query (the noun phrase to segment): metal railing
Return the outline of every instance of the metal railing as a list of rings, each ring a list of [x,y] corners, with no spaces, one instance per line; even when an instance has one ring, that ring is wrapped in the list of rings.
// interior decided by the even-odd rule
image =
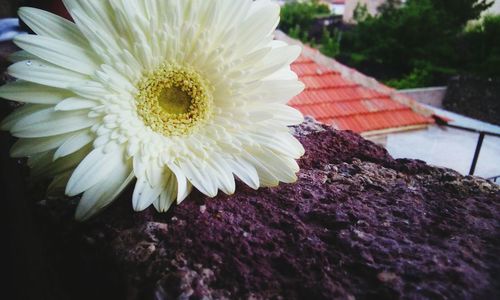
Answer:
[[[488,178],[487,179],[487,180],[492,182],[495,183],[499,182],[500,180],[500,175],[497,176]]]
[[[479,135],[472,163],[470,168],[469,175],[474,175],[479,157],[485,136],[491,136],[500,137],[500,133],[496,133],[492,132],[479,130],[472,128],[465,127],[457,125],[450,124],[445,120],[438,116],[434,115],[434,119],[437,125],[444,126],[457,129],[475,133],[479,134]],[[487,179],[488,181],[496,182],[500,179],[500,175]]]

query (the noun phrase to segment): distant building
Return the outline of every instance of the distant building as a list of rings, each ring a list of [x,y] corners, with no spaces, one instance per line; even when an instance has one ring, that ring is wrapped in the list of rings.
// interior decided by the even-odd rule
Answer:
[[[345,11],[346,0],[322,0],[322,2],[329,6],[331,11],[334,15],[343,16]]]

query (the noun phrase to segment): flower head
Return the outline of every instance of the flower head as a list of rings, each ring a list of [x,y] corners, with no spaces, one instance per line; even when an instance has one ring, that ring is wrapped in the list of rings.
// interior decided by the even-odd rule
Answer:
[[[107,1],[65,0],[65,4],[75,22],[71,22],[44,11],[31,8],[20,8],[20,17],[37,35],[19,35],[14,42],[23,50],[13,55],[14,63],[7,72],[18,80],[0,88],[0,97],[27,103],[4,120],[2,127],[20,139],[11,150],[14,157],[28,157],[33,177],[53,178],[49,191],[64,190],[69,197],[84,193],[75,214],[77,219],[87,219],[109,204],[134,180],[133,207],[137,212],[153,205],[163,213],[176,201],[180,203],[188,196],[193,186],[205,195],[212,197],[220,190],[227,194],[235,192],[235,176],[252,188],[294,182],[299,168],[295,160],[304,154],[303,146],[289,133],[287,126],[299,124],[303,115],[285,104],[289,99],[302,91],[303,85],[290,69],[290,63],[298,57],[301,49],[272,39],[279,19],[279,6],[268,0],[111,0]]]

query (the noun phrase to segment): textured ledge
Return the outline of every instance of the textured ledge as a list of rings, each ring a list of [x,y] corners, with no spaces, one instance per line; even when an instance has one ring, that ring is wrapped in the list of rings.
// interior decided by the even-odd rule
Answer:
[[[240,185],[232,197],[221,195],[211,200],[195,192],[187,200],[163,216],[151,210],[142,213],[132,214],[129,191],[103,214],[87,224],[74,224],[71,219],[75,201],[46,200],[39,210],[39,223],[47,225],[47,239],[53,243],[52,248],[67,254],[57,259],[61,265],[67,260],[85,269],[85,284],[91,286],[96,281],[118,299],[260,299],[394,299],[461,299],[482,298],[491,299],[500,297],[498,277],[500,273],[500,188],[476,177],[463,177],[454,171],[431,167],[420,161],[392,159],[385,150],[352,133],[335,131],[309,121],[294,130],[308,151],[300,163],[302,169],[297,183],[255,191]]]

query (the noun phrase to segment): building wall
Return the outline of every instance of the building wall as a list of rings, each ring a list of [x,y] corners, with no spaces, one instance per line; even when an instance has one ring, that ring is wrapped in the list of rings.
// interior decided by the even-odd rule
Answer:
[[[331,4],[330,7],[332,11],[335,15],[344,15],[345,9],[345,4]]]

